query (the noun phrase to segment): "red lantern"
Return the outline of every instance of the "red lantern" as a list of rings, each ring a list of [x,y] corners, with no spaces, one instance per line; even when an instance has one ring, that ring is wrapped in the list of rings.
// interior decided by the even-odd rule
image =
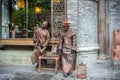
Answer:
[[[87,76],[87,68],[86,63],[85,65],[82,61],[81,64],[80,63],[77,67],[77,78],[82,79],[86,78]]]
[[[25,7],[25,5],[24,0],[18,0],[18,8],[22,8],[21,9]]]

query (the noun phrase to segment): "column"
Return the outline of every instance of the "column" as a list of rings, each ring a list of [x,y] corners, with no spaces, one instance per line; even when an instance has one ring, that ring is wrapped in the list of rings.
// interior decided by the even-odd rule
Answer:
[[[98,50],[99,50],[98,39],[98,2],[93,1],[89,0],[79,0],[79,8],[78,6],[79,10],[78,10],[79,12],[78,13],[79,17],[78,22],[79,20],[78,27],[78,33],[77,31],[78,41],[77,39],[78,43],[78,65],[80,62],[81,61],[87,65],[87,66],[91,66],[95,64],[96,64],[97,60]]]
[[[79,7],[79,11],[78,13],[79,17],[78,22],[79,20],[78,27],[78,47],[79,51],[91,51],[98,50],[99,46],[98,48],[98,12],[97,14],[98,6],[97,8],[98,3],[90,0],[79,0],[79,5],[78,3]]]
[[[107,38],[106,35],[107,37],[106,32],[107,34],[106,29],[107,29],[106,26],[106,11],[105,13],[106,9],[106,3],[105,5],[106,0],[99,0],[99,45],[100,47],[98,59],[101,60],[106,60],[107,59],[106,54],[106,46],[107,48],[106,44],[107,40],[106,42]]]
[[[8,4],[8,0],[2,0],[2,29],[1,27],[2,31],[2,38],[9,38],[9,26],[10,20],[9,22],[9,17]]]
[[[97,59],[98,49],[99,49],[98,42],[98,15],[97,11],[98,9],[97,4],[98,6],[98,1],[86,0],[67,0],[67,18],[70,22],[71,23],[70,27],[74,30],[76,31],[77,35],[77,44],[78,48],[77,57],[77,66],[82,60],[84,64],[90,65],[96,63]]]

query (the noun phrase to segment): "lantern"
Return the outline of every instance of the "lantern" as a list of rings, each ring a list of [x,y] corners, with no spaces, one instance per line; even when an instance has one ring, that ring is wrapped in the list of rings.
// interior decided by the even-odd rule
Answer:
[[[36,14],[41,13],[42,9],[40,1],[38,0],[35,7],[35,13],[38,13]]]
[[[18,0],[18,8],[22,8],[21,9],[25,7],[25,5],[24,0]]]
[[[60,3],[60,0],[53,0],[54,3]]]
[[[41,13],[42,9],[40,6],[36,6],[35,9],[35,13],[38,13],[36,14]]]
[[[87,67],[85,63],[84,65],[82,61],[81,64],[80,63],[77,67],[77,78],[82,79],[86,78],[87,76]]]

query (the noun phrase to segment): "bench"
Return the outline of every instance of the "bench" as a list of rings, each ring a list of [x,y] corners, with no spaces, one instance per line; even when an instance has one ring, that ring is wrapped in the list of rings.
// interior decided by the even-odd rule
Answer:
[[[11,39],[13,38],[10,38],[6,39],[0,39],[0,45],[5,46],[6,45],[7,47],[7,45],[20,46],[34,46],[33,39],[29,38],[19,38]],[[49,45],[50,47],[52,43],[54,43],[58,42],[59,39],[57,38],[52,38],[49,43]]]

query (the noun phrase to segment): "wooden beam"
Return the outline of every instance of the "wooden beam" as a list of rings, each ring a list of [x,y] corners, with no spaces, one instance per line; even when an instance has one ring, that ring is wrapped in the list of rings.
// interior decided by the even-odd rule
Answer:
[[[105,0],[105,10],[106,8],[105,13],[105,29],[106,33],[104,34],[106,34],[105,39],[106,37],[106,41],[105,44],[106,42],[105,46],[105,51],[106,49],[105,53],[106,51],[106,55],[110,55],[111,51],[110,53],[109,39],[109,0]]]
[[[103,59],[101,60],[105,59],[103,60],[107,59],[106,54],[106,23],[105,25],[106,19],[106,11],[105,13],[106,9],[106,5],[105,7],[106,3],[105,5],[106,0],[99,0],[99,28],[98,26],[99,32],[99,45],[100,47],[98,60],[99,58],[100,60]]]
[[[104,37],[105,33],[104,32],[105,18],[105,12],[104,7],[105,9],[104,4],[104,0],[99,0],[99,28],[98,26],[99,30],[99,43],[100,49],[100,53],[105,53],[105,52],[104,42],[105,44],[104,40],[105,42]]]

